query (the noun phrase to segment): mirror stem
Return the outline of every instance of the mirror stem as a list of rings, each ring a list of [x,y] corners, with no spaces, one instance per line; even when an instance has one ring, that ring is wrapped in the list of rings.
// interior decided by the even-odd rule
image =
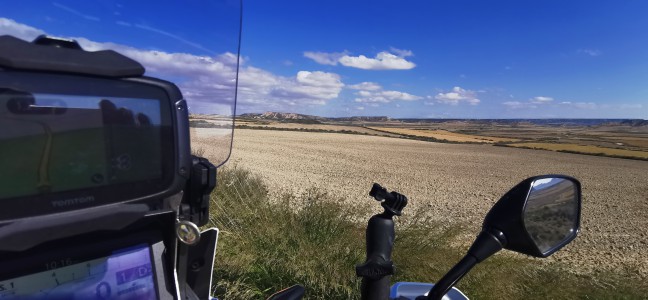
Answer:
[[[460,262],[455,265],[440,281],[435,284],[428,294],[428,300],[441,300],[446,293],[473,267],[477,264],[477,259],[468,253],[467,255],[462,258]]]
[[[491,230],[489,231],[483,230],[478,236],[470,248],[467,255],[462,258],[440,281],[436,283],[430,291],[427,299],[434,300],[441,300],[444,295],[467,273],[478,263],[484,260],[502,249],[505,243],[504,237],[502,233],[496,230]]]

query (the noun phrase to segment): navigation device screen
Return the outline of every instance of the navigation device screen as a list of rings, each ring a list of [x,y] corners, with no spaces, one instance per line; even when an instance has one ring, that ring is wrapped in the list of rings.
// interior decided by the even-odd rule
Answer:
[[[45,264],[45,271],[5,280],[0,280],[0,299],[35,299],[99,299],[103,300],[114,299],[124,299],[140,300],[157,299],[154,276],[149,247],[145,244],[135,246],[117,251],[108,256],[80,262],[73,262],[72,258],[53,261]]]
[[[5,198],[37,195],[141,181],[159,179],[162,175],[162,152],[161,148],[162,126],[160,100],[110,97],[46,94],[34,94],[8,89],[0,89],[0,171],[0,195]]]

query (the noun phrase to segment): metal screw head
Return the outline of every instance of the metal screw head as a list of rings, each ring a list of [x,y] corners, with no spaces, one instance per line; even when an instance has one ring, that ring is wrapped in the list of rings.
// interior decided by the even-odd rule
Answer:
[[[189,221],[184,220],[176,223],[176,234],[179,240],[183,243],[189,245],[194,245],[198,243],[200,239],[200,232],[198,227],[193,223]]]

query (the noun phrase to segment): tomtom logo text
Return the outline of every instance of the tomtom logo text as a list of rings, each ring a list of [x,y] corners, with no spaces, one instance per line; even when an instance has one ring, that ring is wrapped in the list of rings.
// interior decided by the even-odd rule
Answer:
[[[86,203],[90,202],[94,202],[95,200],[94,196],[87,196],[85,197],[80,197],[62,200],[54,200],[51,202],[54,207],[59,207],[72,206]]]

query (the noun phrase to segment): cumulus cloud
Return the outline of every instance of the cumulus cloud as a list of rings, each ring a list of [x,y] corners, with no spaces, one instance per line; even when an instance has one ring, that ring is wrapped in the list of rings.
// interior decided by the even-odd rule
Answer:
[[[423,98],[422,97],[411,94],[404,92],[389,90],[383,90],[381,86],[376,83],[370,82],[361,82],[363,83],[348,86],[346,87],[353,89],[360,90],[355,94],[358,96],[355,100],[355,102],[362,103],[368,103],[375,104],[372,106],[376,106],[380,103],[389,103],[395,101],[415,101]]]
[[[554,99],[551,97],[538,96],[531,99],[530,102],[536,104],[544,104],[552,102]]]
[[[350,56],[346,55],[339,59],[340,64],[345,66],[368,70],[406,70],[414,68],[416,65],[402,57],[386,52],[380,52],[373,58],[369,58],[363,55],[357,56]]]
[[[313,52],[307,51],[308,52],[304,52],[304,56],[311,59],[320,64],[327,65],[337,65],[339,61],[339,59],[346,55],[347,54],[343,52],[339,53]]]
[[[553,104],[555,99],[553,97],[542,96],[538,96],[531,98],[527,101],[522,102],[520,101],[509,101],[501,103],[511,109],[515,109],[530,108],[534,109],[544,105],[544,106]],[[561,104],[567,104],[570,102],[561,102]]]
[[[344,85],[337,74],[318,71],[313,72],[307,71],[299,71],[294,79],[290,78],[281,78],[278,85],[274,86],[269,96],[274,96],[275,100],[287,100],[300,101],[305,104],[314,104],[321,105],[326,104],[326,100],[337,98],[341,90]]]
[[[347,88],[358,90],[370,91],[374,91],[382,89],[382,88],[379,84],[372,82],[363,82],[358,84],[352,85],[348,85]]]
[[[391,91],[361,91],[356,95],[360,96],[355,99],[355,102],[362,103],[389,103],[395,101],[415,101],[421,99],[421,97],[407,93],[398,91]]]
[[[600,105],[596,103],[592,102],[580,102],[566,101],[554,102],[554,98],[550,97],[544,97],[540,96],[532,98],[527,101],[509,101],[501,103],[510,109],[534,109],[544,107],[549,107],[555,109],[559,109],[566,110],[564,109],[575,110],[585,110],[608,109],[615,109],[624,108],[624,104],[618,105]]]
[[[232,114],[231,108],[235,95],[234,91],[237,66],[237,55],[228,52],[209,56],[141,49],[121,44],[98,42],[82,37],[69,37],[77,40],[85,50],[92,51],[112,49],[141,63],[147,69],[147,75],[172,80],[180,87],[192,111],[199,113]],[[259,68],[248,66],[242,61],[239,76],[238,102],[243,110],[280,110],[297,105],[322,105],[331,99],[337,98],[344,86],[338,74],[318,71],[299,71],[293,76],[280,76]],[[29,41],[45,31],[19,23],[9,19],[0,18],[0,35],[7,34]]]
[[[481,102],[477,97],[475,91],[467,90],[460,87],[454,87],[452,90],[446,93],[438,93],[434,98],[440,103],[453,105],[457,105],[463,102],[469,103],[471,105],[477,105]]]
[[[328,65],[337,65],[338,63],[344,66],[368,70],[406,70],[414,68],[416,65],[412,62],[411,62],[404,58],[414,54],[409,50],[404,50],[393,48],[390,49],[392,50],[379,52],[375,57],[371,58],[364,55],[352,56],[346,53],[307,52],[303,52],[305,57],[312,59],[318,63]]]
[[[30,41],[34,39],[38,36],[45,33],[45,32],[39,29],[23,24],[17,22],[11,19],[4,18],[0,18],[0,34],[7,35],[11,35],[18,38],[25,40]]]

